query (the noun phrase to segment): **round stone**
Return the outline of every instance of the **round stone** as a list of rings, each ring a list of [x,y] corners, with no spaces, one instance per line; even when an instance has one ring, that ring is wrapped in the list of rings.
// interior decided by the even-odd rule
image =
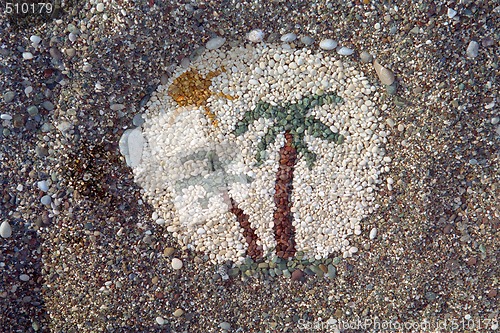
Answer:
[[[30,279],[29,275],[25,274],[21,274],[19,277],[20,280],[24,282],[30,281],[28,280]]]
[[[8,238],[12,236],[12,229],[8,221],[3,221],[0,226],[0,236],[3,238]]]
[[[165,320],[161,317],[156,317],[156,323],[160,325],[164,325],[165,324]]]
[[[231,324],[227,322],[223,322],[219,324],[219,327],[224,330],[229,331],[231,330]]]
[[[23,52],[22,55],[23,59],[28,60],[30,60],[34,58],[33,54],[30,52]]]
[[[248,38],[251,42],[256,43],[262,42],[264,38],[264,32],[260,29],[255,29],[251,31],[250,31],[248,35]]]
[[[326,50],[332,50],[336,48],[338,44],[335,40],[331,39],[324,39],[320,42],[319,46],[321,49]]]
[[[185,312],[181,309],[176,309],[173,314],[175,318],[176,317],[181,317],[184,313]]]
[[[173,269],[176,270],[180,270],[183,266],[183,262],[179,259],[177,258],[173,258],[171,264]]]
[[[104,4],[102,3],[98,3],[96,6],[96,10],[99,12],[103,12],[105,8]]]
[[[40,200],[43,205],[50,205],[52,199],[50,195],[44,195]]]
[[[210,39],[206,44],[206,49],[209,50],[214,50],[219,48],[225,43],[226,39],[221,37],[217,37]]]

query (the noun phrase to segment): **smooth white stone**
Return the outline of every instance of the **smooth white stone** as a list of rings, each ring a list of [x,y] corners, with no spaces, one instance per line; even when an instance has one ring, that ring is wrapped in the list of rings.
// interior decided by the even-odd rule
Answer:
[[[127,142],[128,146],[128,155],[130,159],[129,166],[133,168],[140,164],[142,156],[144,145],[144,138],[140,129],[136,128],[137,129],[132,130],[128,136]]]
[[[34,59],[32,58],[34,57],[33,54],[31,52],[23,52],[22,55],[23,59],[28,60]]]
[[[376,229],[375,227],[371,229],[369,236],[370,239],[373,240],[377,237],[377,227]]]
[[[210,39],[206,44],[206,49],[210,50],[214,50],[219,48],[225,43],[226,39],[222,37],[217,37]]]
[[[103,3],[98,3],[96,6],[96,10],[99,12],[103,12],[105,8]]]
[[[164,325],[165,324],[165,320],[161,317],[156,317],[156,323],[160,325]]]
[[[468,45],[466,53],[469,58],[474,58],[478,56],[479,52],[479,43],[475,41],[470,41],[469,45]]]
[[[331,39],[324,39],[320,42],[319,46],[321,49],[326,50],[332,50],[336,48],[338,44],[335,40]]]
[[[45,180],[41,180],[43,181],[38,181],[37,184],[38,187],[41,191],[46,192],[49,190],[48,182]]]
[[[8,221],[3,221],[1,225],[0,226],[0,236],[3,238],[7,238],[11,237],[12,233],[12,229]]]
[[[30,277],[29,275],[25,274],[21,274],[19,277],[20,280],[24,282],[25,282],[29,281]]]
[[[173,269],[175,270],[179,270],[183,267],[183,263],[180,259],[176,258],[173,258],[171,264]]]
[[[12,116],[11,116],[8,114],[1,114],[0,117],[0,119],[5,120],[12,120]]]
[[[336,52],[341,55],[348,56],[353,54],[354,50],[346,47],[342,47]]]
[[[296,34],[292,33],[288,33],[282,36],[281,36],[280,40],[285,43],[289,43],[295,41],[297,37]]]
[[[447,16],[451,19],[455,17],[457,13],[457,11],[451,8],[448,8],[447,11]]]
[[[38,45],[41,41],[42,40],[39,36],[35,35],[32,35],[30,38],[30,40],[33,44],[34,46]]]

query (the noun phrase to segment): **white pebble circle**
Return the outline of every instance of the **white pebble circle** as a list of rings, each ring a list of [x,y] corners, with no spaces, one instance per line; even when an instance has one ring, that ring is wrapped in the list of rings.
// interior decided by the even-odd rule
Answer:
[[[293,188],[290,211],[293,218],[295,249],[303,252],[305,258],[322,258],[336,252],[348,258],[358,250],[350,240],[353,235],[362,233],[361,221],[376,210],[375,192],[382,183],[381,174],[389,169],[390,159],[385,157],[384,146],[390,133],[380,116],[378,96],[369,79],[351,62],[334,54],[311,48],[296,48],[286,45],[257,43],[231,47],[208,49],[187,68],[178,67],[165,85],[160,85],[145,107],[141,131],[144,141],[140,157],[133,166],[135,180],[143,189],[144,195],[166,227],[183,246],[206,253],[214,264],[229,260],[240,263],[245,259],[248,247],[243,228],[235,216],[233,202],[248,216],[249,223],[258,238],[257,243],[265,255],[273,255],[277,245],[273,218],[276,208],[274,199],[277,173],[280,167],[280,150],[288,139],[280,129],[292,130],[298,154],[293,171]],[[333,40],[322,40],[320,47],[327,50],[337,47]],[[174,257],[171,264],[174,269],[182,268],[182,261]],[[182,96],[183,84],[197,95]],[[344,139],[337,142],[325,133],[338,133]],[[187,104],[190,98],[199,99],[194,104]],[[309,158],[314,155],[313,163]]]

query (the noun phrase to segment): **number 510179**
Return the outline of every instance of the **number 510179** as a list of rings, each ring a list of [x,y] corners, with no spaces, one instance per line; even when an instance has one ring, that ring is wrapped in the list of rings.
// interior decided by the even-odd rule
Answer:
[[[7,14],[37,14],[52,13],[53,7],[51,3],[40,2],[38,3],[31,3],[29,4],[25,2],[17,3],[7,2],[5,6],[4,13]]]

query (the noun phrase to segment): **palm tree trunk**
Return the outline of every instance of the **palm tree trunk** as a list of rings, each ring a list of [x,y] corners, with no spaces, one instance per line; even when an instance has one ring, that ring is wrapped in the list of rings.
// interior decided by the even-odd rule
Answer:
[[[263,255],[262,246],[257,244],[258,237],[254,230],[251,226],[249,220],[249,215],[245,214],[243,210],[239,208],[237,204],[233,198],[230,198],[231,206],[230,210],[236,217],[239,223],[241,228],[243,228],[243,235],[248,245],[246,255],[250,257],[255,260],[261,259]]]
[[[296,251],[294,238],[295,234],[295,229],[292,224],[293,218],[291,211],[292,204],[291,199],[293,187],[293,174],[297,157],[297,151],[293,144],[293,135],[287,130],[284,135],[286,140],[284,146],[280,149],[279,156],[279,167],[276,178],[274,200],[276,207],[274,214],[274,231],[277,244],[276,251],[277,256],[287,259],[293,257]]]

